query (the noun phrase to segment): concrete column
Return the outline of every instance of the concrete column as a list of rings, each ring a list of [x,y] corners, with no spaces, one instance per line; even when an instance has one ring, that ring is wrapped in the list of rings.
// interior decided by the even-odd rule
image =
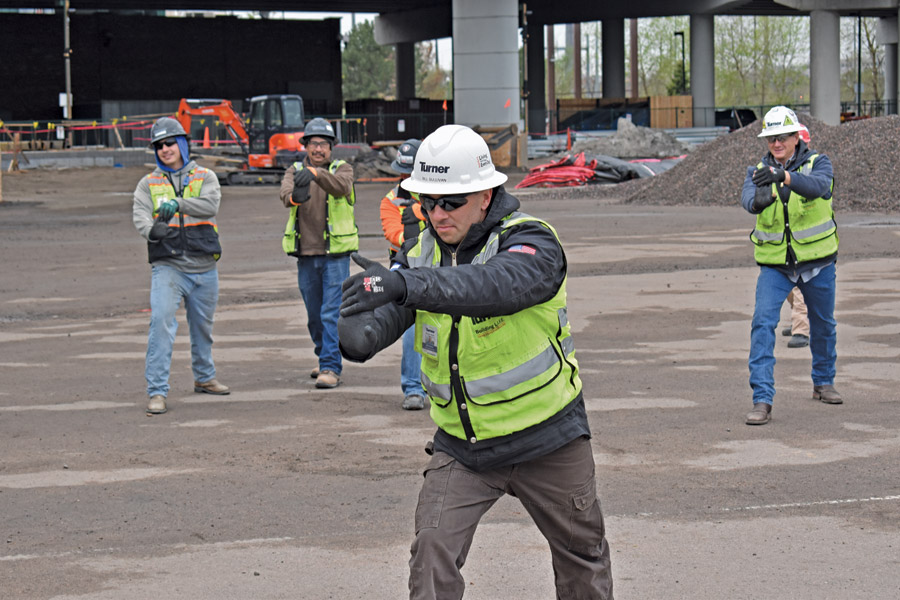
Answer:
[[[824,10],[812,10],[810,16],[810,112],[812,116],[830,125],[838,125],[840,121],[840,55],[839,16],[836,12]]]
[[[402,100],[415,98],[415,44],[411,42],[404,42],[395,45],[395,61],[396,85],[397,99]]]
[[[546,127],[545,73],[544,60],[544,26],[540,24],[533,24],[529,23],[526,28],[527,40],[526,55],[527,111],[527,132],[532,133],[544,134]]]
[[[602,72],[602,97],[607,98],[625,98],[625,51],[624,18],[610,18],[601,20],[601,32],[602,56],[601,60]]]
[[[898,17],[879,18],[876,33],[876,41],[884,47],[884,87],[882,100],[886,103],[886,114],[898,114],[897,104],[898,96],[898,40]]]
[[[493,0],[487,3],[480,0],[452,0],[454,71],[454,104],[455,122],[466,125],[503,126],[515,124],[521,128],[518,47],[518,0]]]
[[[689,79],[693,105],[693,127],[711,127],[715,125],[715,116],[714,21],[714,15],[690,15],[690,74]]]

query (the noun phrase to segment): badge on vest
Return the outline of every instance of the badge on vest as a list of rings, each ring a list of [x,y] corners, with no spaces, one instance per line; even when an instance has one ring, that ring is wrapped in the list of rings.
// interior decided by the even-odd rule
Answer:
[[[437,356],[437,347],[438,337],[437,328],[432,325],[423,325],[422,330],[422,352],[436,358]]]

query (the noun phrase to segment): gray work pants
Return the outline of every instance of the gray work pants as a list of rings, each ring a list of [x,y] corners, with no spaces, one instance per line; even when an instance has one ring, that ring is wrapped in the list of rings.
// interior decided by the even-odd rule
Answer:
[[[502,495],[509,493],[518,498],[550,545],[558,600],[613,600],[609,550],[606,540],[600,503],[597,498],[592,450],[588,438],[579,438],[550,454],[531,461],[483,472],[473,472],[445,453],[435,452],[426,470],[415,516],[416,536],[411,549],[409,589],[411,600],[460,600],[466,587],[460,570],[464,564],[480,519]]]

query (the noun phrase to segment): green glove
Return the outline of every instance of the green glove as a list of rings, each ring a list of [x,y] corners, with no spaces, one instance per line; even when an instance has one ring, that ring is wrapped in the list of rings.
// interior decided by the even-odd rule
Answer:
[[[171,219],[180,209],[179,203],[173,199],[167,201],[159,206],[158,212],[158,216],[167,221]]]

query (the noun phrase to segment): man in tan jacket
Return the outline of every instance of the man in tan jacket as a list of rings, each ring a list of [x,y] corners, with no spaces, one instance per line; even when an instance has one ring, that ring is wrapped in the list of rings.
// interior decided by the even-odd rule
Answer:
[[[339,385],[342,365],[337,328],[343,281],[349,276],[349,255],[358,249],[358,233],[354,216],[355,194],[353,184],[354,175],[351,165],[341,160],[332,160],[332,151],[336,138],[332,125],[324,119],[314,118],[306,125],[302,139],[307,151],[307,157],[288,168],[282,181],[280,195],[283,204],[290,212],[283,240],[283,251],[298,258],[298,284],[307,311],[308,327],[319,363],[311,372],[318,388],[333,388]]]

